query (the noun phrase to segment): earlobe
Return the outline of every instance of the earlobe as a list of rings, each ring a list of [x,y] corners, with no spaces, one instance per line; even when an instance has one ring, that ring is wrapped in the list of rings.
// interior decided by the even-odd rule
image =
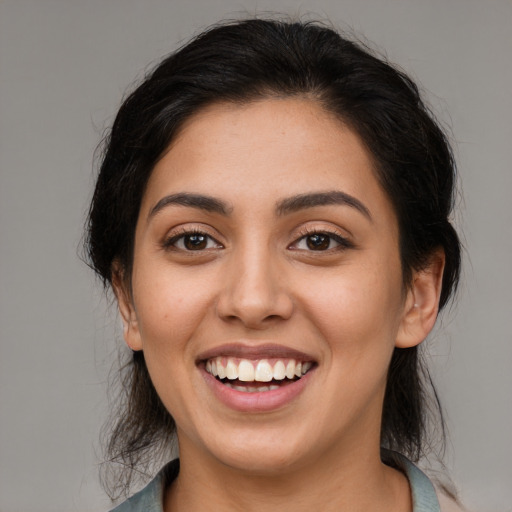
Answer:
[[[123,336],[128,347],[134,351],[142,350],[142,345],[140,333],[138,326],[137,318],[131,295],[129,291],[120,266],[117,263],[113,265],[112,279],[112,283],[123,325]]]
[[[422,269],[414,272],[412,283],[407,293],[402,320],[400,326],[395,345],[399,348],[407,348],[415,346],[423,342],[434,326],[438,313],[445,259],[444,250],[438,249],[431,256],[427,265]]]

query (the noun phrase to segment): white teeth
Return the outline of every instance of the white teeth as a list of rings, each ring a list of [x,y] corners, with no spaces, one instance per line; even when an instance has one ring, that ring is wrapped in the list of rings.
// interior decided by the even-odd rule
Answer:
[[[312,366],[312,362],[304,362],[302,366],[302,375],[306,374],[311,368]]]
[[[226,375],[229,380],[234,380],[238,378],[238,369],[236,365],[232,359],[230,358],[229,357],[227,362],[226,369]]]
[[[230,357],[220,356],[215,358],[207,360],[205,364],[205,368],[208,373],[223,380],[239,380],[245,382],[262,382],[281,381],[286,378],[291,380],[304,375],[312,368],[313,364],[310,360],[303,363],[294,359],[284,360],[276,360],[273,367],[270,361],[266,359],[255,361],[244,359],[237,359]],[[244,387],[245,392],[248,387]]]
[[[273,378],[276,380],[283,380],[286,376],[286,372],[284,363],[281,361],[277,361],[274,366],[273,373]]]
[[[261,382],[268,382],[272,381],[273,377],[273,370],[270,364],[267,360],[260,360],[257,365],[255,371],[254,380]]]
[[[241,360],[238,367],[238,377],[240,381],[251,382],[255,380],[255,372],[253,364],[247,360]]]
[[[257,387],[249,386],[236,386],[229,383],[224,384],[231,388],[245,393],[249,393],[264,392],[279,388],[279,386],[261,386]]]
[[[287,364],[286,369],[286,377],[289,379],[293,379],[295,375],[295,362],[294,360],[290,360]]]
[[[216,362],[217,363],[216,366],[218,374],[218,376],[220,379],[224,379],[226,376],[226,369],[224,365],[222,363],[222,359],[219,357]]]

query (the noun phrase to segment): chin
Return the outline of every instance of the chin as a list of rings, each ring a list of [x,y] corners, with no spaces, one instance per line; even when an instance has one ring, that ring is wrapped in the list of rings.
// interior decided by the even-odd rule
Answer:
[[[291,427],[284,429],[263,429],[256,427],[248,431],[243,429],[225,435],[212,437],[209,450],[213,457],[226,466],[242,473],[259,476],[282,474],[302,466],[312,456],[308,451],[309,443],[299,435],[290,436],[290,432],[301,433]]]
[[[282,475],[302,466],[302,462],[304,458],[295,453],[276,452],[272,453],[270,450],[258,449],[253,450],[240,450],[223,453],[221,461],[227,466],[241,473],[254,476],[269,476]]]

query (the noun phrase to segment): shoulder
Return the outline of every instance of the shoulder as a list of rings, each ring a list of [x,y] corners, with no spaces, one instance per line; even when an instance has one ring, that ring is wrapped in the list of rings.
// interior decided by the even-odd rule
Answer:
[[[163,486],[160,472],[152,481],[141,490],[113,509],[111,512],[163,512],[162,504],[163,498]]]
[[[164,490],[176,477],[179,471],[179,462],[177,459],[167,464],[144,488],[116,507],[110,512],[163,512],[163,496]]]
[[[408,478],[411,490],[413,500],[414,512],[467,512],[439,488],[436,488],[429,478],[415,465],[404,456],[396,452],[385,450],[383,453],[383,460],[388,464],[402,471]]]

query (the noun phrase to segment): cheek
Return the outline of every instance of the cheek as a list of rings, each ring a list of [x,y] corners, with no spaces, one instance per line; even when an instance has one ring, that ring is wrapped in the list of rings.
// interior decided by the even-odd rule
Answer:
[[[378,261],[356,267],[343,267],[323,279],[319,275],[315,282],[315,286],[305,286],[302,301],[317,327],[328,341],[333,352],[342,351],[345,360],[350,353],[355,356],[368,352],[370,346],[373,352],[380,347],[387,353],[393,347],[400,322],[402,301],[401,286],[401,276],[399,265],[384,265]]]
[[[212,290],[205,286],[207,282],[198,275],[194,276],[186,272],[175,272],[165,266],[159,269],[141,268],[134,282],[134,299],[139,327],[145,350],[152,350],[156,348],[170,352],[183,348],[193,335],[195,330],[205,316],[212,301]]]
[[[185,278],[186,272],[173,272],[169,265],[147,265],[137,267],[133,281],[134,301],[146,364],[157,393],[167,409],[179,425],[185,423],[191,415],[190,405],[195,403],[193,395],[194,384],[191,380],[195,372],[195,354],[194,349],[198,332],[198,328],[208,311],[211,293],[205,290],[203,279]]]

